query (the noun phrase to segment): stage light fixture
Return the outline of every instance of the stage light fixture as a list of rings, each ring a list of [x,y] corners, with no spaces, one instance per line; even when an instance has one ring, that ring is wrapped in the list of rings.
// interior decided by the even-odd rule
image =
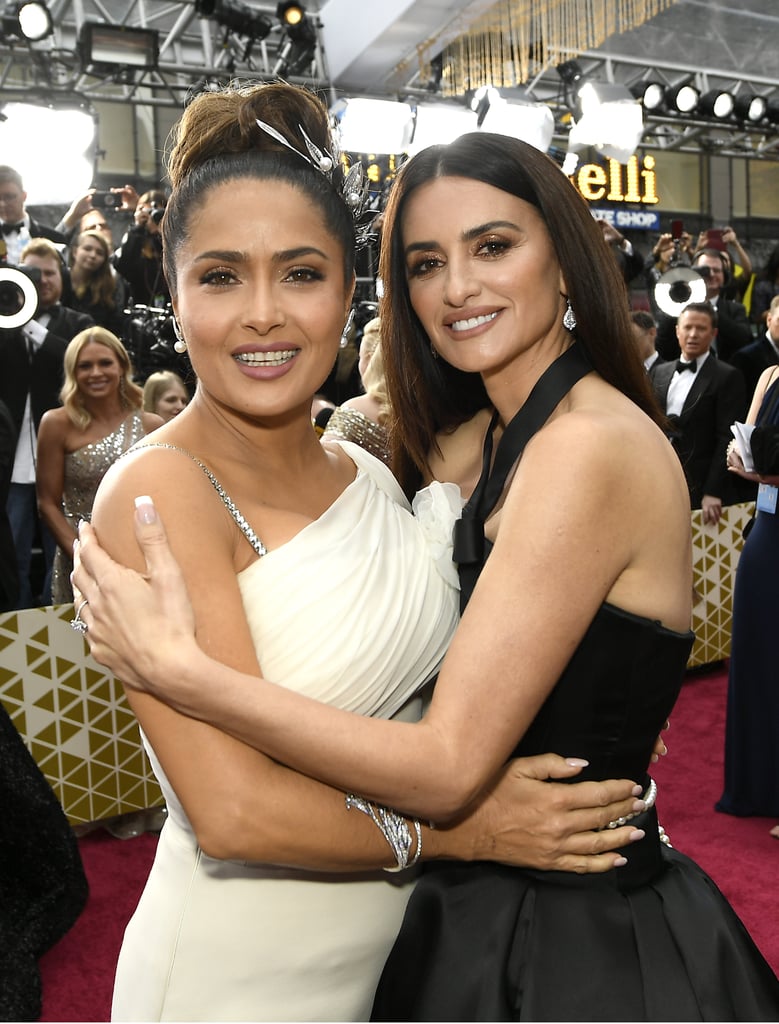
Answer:
[[[578,91],[578,101],[581,112],[569,132],[568,147],[570,151],[576,153],[588,147],[592,147],[605,156],[616,160],[620,163],[627,163],[640,143],[644,129],[642,106],[627,87],[611,83],[586,82]]]
[[[666,91],[666,87],[662,83],[653,81],[645,81],[634,84],[630,89],[633,96],[640,101],[645,110],[650,111],[657,110],[662,107],[665,99]]]
[[[710,116],[722,120],[730,117],[734,109],[734,95],[727,91],[714,89],[709,91],[700,98],[697,111],[705,116]]]
[[[665,102],[668,109],[674,112],[683,113],[692,113],[696,108],[700,98],[700,91],[688,82],[685,82],[673,87],[667,92]]]
[[[779,97],[777,98],[771,99],[767,101],[765,116],[767,121],[771,124],[779,124]]]
[[[556,66],[556,71],[564,84],[569,87],[573,86],[581,80],[583,76],[581,65],[575,60],[569,60]]]
[[[138,70],[153,70],[157,68],[159,51],[159,36],[156,30],[133,28],[93,22],[84,22],[79,35],[79,52],[82,70],[86,71],[90,68],[118,66],[123,69]]]
[[[302,4],[293,2],[280,2],[277,6],[277,16],[284,27],[288,28],[298,26],[306,17],[305,7]]]
[[[31,42],[40,41],[53,34],[53,23],[51,15],[45,3],[40,0],[24,0],[24,2],[10,4],[2,16],[2,34],[5,38],[24,40]]]
[[[238,0],[196,0],[195,7],[196,13],[199,17],[211,19],[221,26],[249,39],[256,42],[265,39],[274,26],[272,20],[263,13],[255,11],[247,4]]]
[[[762,120],[767,115],[768,102],[765,97],[751,93],[741,93],[735,97],[734,113],[737,119],[752,123],[756,123]]]
[[[277,16],[281,22],[284,30],[284,39],[279,51],[279,55],[272,75],[300,74],[311,64],[316,50],[317,38],[315,27],[301,4],[280,2],[277,7]]]

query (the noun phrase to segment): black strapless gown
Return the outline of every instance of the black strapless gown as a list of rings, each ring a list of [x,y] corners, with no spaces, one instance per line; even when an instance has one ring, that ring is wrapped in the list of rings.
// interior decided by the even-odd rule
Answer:
[[[604,875],[582,875],[511,868],[486,862],[430,864],[418,883],[378,987],[372,1019],[386,1021],[779,1021],[779,982],[716,885],[692,860],[660,841],[656,807],[635,818],[634,825],[646,830],[646,838],[622,851],[629,863]],[[693,639],[607,604],[599,610],[567,668],[514,753],[521,756],[553,751],[590,761],[580,779],[632,778],[644,782],[655,740],[675,703],[683,680]],[[486,515],[479,506],[492,452],[486,444],[483,476],[463,515]],[[478,573],[466,572],[460,564],[464,604],[468,600]],[[511,466],[499,448],[494,465]],[[490,553],[486,542],[477,569]]]

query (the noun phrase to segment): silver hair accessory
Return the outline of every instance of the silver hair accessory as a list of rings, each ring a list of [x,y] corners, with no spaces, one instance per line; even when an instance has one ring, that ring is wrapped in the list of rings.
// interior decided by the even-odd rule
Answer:
[[[172,326],[176,339],[173,347],[177,353],[182,354],[187,351],[187,344],[182,334],[180,326],[175,316],[172,319]]]
[[[358,161],[347,172],[339,188],[333,178],[336,165],[340,164],[340,155],[335,139],[331,132],[331,152],[323,151],[312,141],[302,127],[298,124],[298,129],[305,144],[307,152],[303,152],[290,143],[277,129],[260,119],[256,119],[257,126],[276,141],[303,159],[328,179],[340,192],[356,221],[362,214],[369,196],[369,184],[363,170],[362,163]]]
[[[573,331],[578,323],[570,301],[570,298],[566,297],[566,309],[563,318],[563,325],[567,331]]]
[[[352,794],[345,794],[346,810],[357,809],[369,817],[381,832],[391,849],[397,861],[397,866],[383,869],[388,872],[398,872],[416,864],[422,852],[422,835],[420,822],[416,818],[412,822],[417,841],[416,853],[409,859],[412,843],[412,835],[405,818],[397,812],[381,805],[375,806],[363,798]]]
[[[80,618],[83,609],[88,603],[88,599],[83,599],[79,604],[76,610],[74,618],[70,622],[71,628],[83,636],[86,635],[88,628],[87,624]]]

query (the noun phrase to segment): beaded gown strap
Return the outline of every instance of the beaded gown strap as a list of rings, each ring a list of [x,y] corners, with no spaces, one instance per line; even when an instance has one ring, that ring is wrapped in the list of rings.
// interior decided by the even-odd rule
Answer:
[[[161,442],[153,442],[142,447],[149,448],[161,448],[179,452],[185,455],[201,468],[211,483],[225,507],[258,556],[262,557],[267,553],[267,549],[216,477],[208,467],[188,451],[178,446]]]

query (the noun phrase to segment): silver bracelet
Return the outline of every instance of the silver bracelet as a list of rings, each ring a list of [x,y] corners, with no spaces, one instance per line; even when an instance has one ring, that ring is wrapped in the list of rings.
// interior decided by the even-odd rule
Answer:
[[[389,872],[399,872],[416,863],[420,856],[422,843],[421,826],[418,820],[414,819],[413,823],[417,839],[417,851],[409,864],[409,858],[412,842],[412,835],[405,818],[394,810],[380,805],[375,806],[363,798],[352,794],[345,794],[345,802],[347,810],[354,808],[369,816],[385,838],[396,859],[397,866],[383,869]]]

